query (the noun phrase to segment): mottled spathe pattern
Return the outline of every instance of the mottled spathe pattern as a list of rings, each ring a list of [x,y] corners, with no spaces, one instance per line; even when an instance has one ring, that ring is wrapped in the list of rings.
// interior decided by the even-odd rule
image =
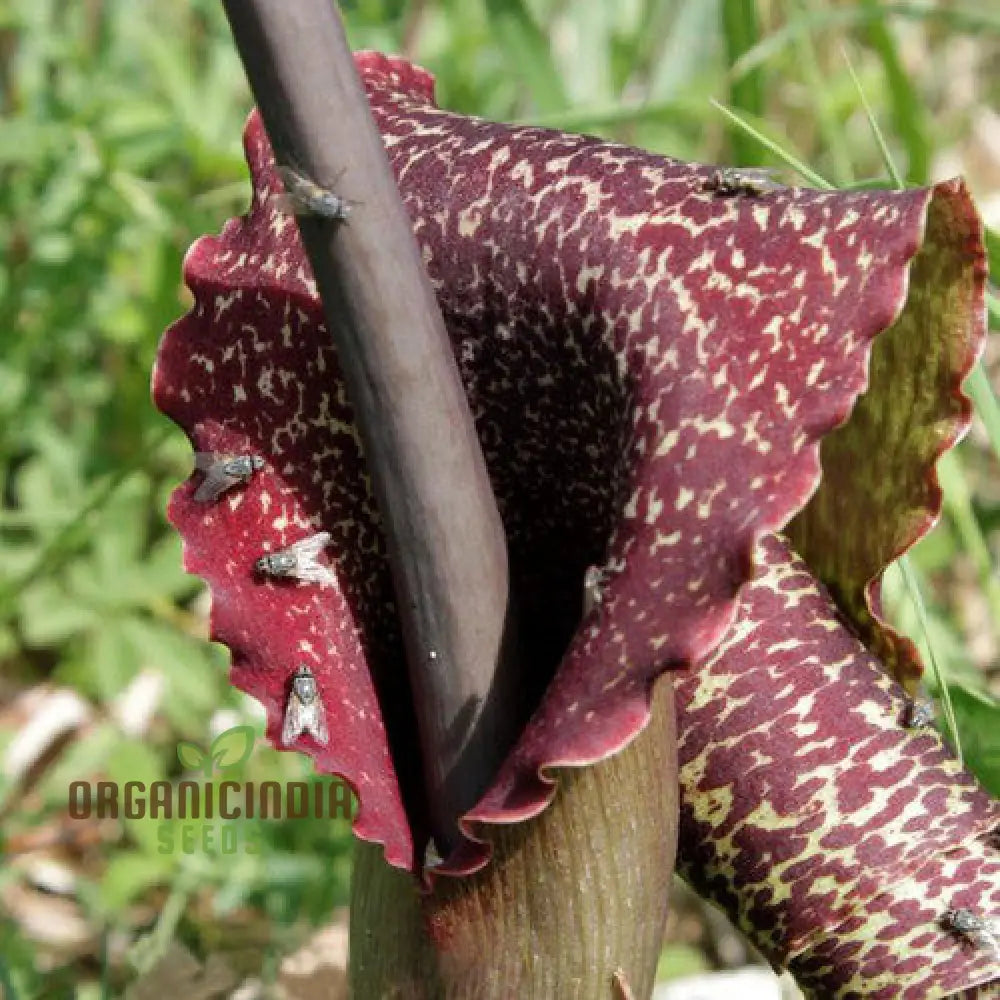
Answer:
[[[731,622],[759,532],[782,527],[804,505],[819,480],[818,440],[847,417],[865,382],[870,343],[899,316],[907,293],[907,267],[918,250],[930,205],[951,205],[965,228],[943,239],[942,253],[975,240],[967,196],[957,183],[921,191],[837,193],[784,189],[722,197],[706,183],[715,171],[581,136],[483,122],[436,109],[429,75],[402,62],[366,53],[357,60],[451,337],[510,540],[512,571],[534,660],[523,678],[534,711],[517,746],[470,820],[510,822],[539,812],[553,793],[540,768],[600,760],[629,741],[646,720],[651,679],[708,655]],[[281,187],[260,122],[252,116],[245,139],[255,185],[252,213],[194,246],[185,265],[196,308],[165,336],[153,385],[158,404],[186,428],[199,450],[260,452],[269,464],[248,487],[209,510],[193,505],[190,485],[177,492],[170,513],[185,539],[186,564],[213,587],[213,634],[233,650],[233,681],[265,703],[275,739],[289,664],[306,663],[318,679],[330,723],[330,745],[314,753],[318,768],[343,774],[360,793],[359,835],[384,844],[391,863],[412,868],[424,842],[407,684],[381,537],[339,371],[294,224],[273,202]],[[318,592],[255,581],[249,571],[265,540],[272,550],[318,530],[329,531],[337,585]],[[583,575],[591,564],[602,567],[599,600],[580,626]],[[455,870],[482,865],[486,854],[470,841],[463,856],[445,860]],[[963,421],[961,404],[940,417],[952,438]],[[934,512],[917,504],[915,520],[925,523]]]
[[[971,945],[945,928],[942,917],[955,906],[1000,917],[1000,854],[989,838],[1000,821],[1000,807],[961,767],[934,729],[910,730],[899,724],[910,699],[847,627],[814,576],[780,536],[769,536],[759,545],[757,577],[743,592],[736,621],[714,656],[692,673],[677,675],[679,763],[682,797],[679,868],[701,893],[718,902],[777,966],[790,968],[809,996],[888,1000],[927,1000],[1000,979],[1000,953]]]

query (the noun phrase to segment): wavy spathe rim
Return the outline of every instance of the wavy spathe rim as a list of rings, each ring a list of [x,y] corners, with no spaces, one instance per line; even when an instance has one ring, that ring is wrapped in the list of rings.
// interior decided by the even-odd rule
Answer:
[[[1000,955],[972,945],[946,926],[946,912],[960,907],[980,915],[1000,910],[1000,855],[992,838],[1000,823],[1000,806],[966,772],[934,728],[908,725],[913,701],[856,636],[825,589],[783,536],[762,538],[754,581],[743,591],[735,624],[716,652],[694,672],[675,675],[681,803],[679,870],[701,894],[720,905],[776,967],[790,969],[807,995],[832,998],[879,997],[885,1000],[926,1000],[1000,980]]]

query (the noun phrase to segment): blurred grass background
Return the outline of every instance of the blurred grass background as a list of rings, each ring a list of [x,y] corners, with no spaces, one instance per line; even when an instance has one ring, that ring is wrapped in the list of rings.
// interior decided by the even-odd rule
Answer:
[[[246,208],[249,190],[240,134],[250,103],[243,73],[216,0],[0,0],[0,616],[0,988],[9,996],[111,996],[182,944],[200,959],[222,956],[218,982],[272,982],[287,956],[347,898],[350,840],[346,822],[264,823],[259,853],[157,852],[156,823],[68,821],[66,782],[101,777],[121,781],[179,777],[178,739],[204,745],[228,726],[248,722],[262,732],[259,712],[227,685],[225,652],[207,642],[205,594],[180,568],[180,546],[162,514],[170,490],[190,472],[186,438],[149,405],[149,373],[159,335],[190,303],[179,274],[188,244]],[[964,172],[991,227],[1000,221],[1000,4],[825,2],[806,0],[357,0],[343,5],[353,46],[403,53],[437,74],[439,103],[458,111],[595,133],[685,159],[778,167],[782,161],[709,104],[715,98],[836,185],[890,181],[847,61],[848,56],[904,181],[915,184]],[[996,340],[974,380],[978,425],[941,471],[947,493],[945,517],[910,560],[927,607],[924,621],[898,573],[888,576],[888,605],[909,633],[932,645],[953,698],[964,756],[995,794],[1000,792],[1000,589],[995,570],[1000,539],[1000,418],[988,384],[1000,367]],[[711,917],[682,905],[673,918],[665,974],[744,961]],[[305,760],[258,745],[242,777],[311,780]],[[204,984],[185,988],[191,997],[227,994]],[[1000,274],[1000,236],[991,236],[993,274]]]

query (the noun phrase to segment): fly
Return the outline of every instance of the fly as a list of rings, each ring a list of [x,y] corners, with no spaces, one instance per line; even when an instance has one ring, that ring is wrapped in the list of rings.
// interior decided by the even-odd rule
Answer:
[[[740,196],[759,197],[781,187],[773,180],[772,171],[762,168],[718,167],[702,183],[702,190],[722,196]]]
[[[929,727],[934,723],[935,717],[934,705],[929,700],[919,699],[913,701],[908,705],[905,716],[905,726],[909,729],[920,729]]]
[[[282,728],[282,742],[287,745],[291,744],[304,733],[311,735],[320,745],[327,746],[329,739],[325,711],[314,674],[307,666],[302,665],[298,667],[293,676]]]
[[[962,937],[977,948],[993,952],[1000,958],[1000,940],[996,923],[991,919],[964,908],[956,908],[946,912],[941,921],[944,928]]]
[[[292,214],[313,216],[339,222],[346,221],[355,203],[344,198],[318,184],[291,167],[279,165],[278,170],[286,190],[284,195],[278,194],[273,198],[281,209]]]
[[[433,838],[429,838],[425,848],[424,859],[424,869],[431,869],[439,867],[443,864],[443,859],[434,842]]]
[[[262,575],[278,578],[293,578],[301,581],[323,585],[335,585],[336,578],[332,570],[318,562],[318,556],[331,540],[331,535],[327,532],[319,532],[296,542],[284,549],[261,556],[255,562],[255,570]]]
[[[259,456],[248,454],[222,454],[211,452],[196,452],[195,457],[195,469],[204,473],[204,479],[194,494],[194,501],[201,503],[213,503],[231,487],[249,482],[255,472],[263,468],[265,463]]]
[[[594,608],[601,604],[602,592],[605,581],[602,569],[595,565],[591,565],[586,569],[583,579],[583,613],[584,617],[588,616]]]

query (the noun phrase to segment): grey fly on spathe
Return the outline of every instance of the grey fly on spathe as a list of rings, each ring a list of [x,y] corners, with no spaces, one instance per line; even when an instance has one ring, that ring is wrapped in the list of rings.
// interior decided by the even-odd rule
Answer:
[[[318,743],[325,746],[329,740],[328,728],[324,709],[315,677],[310,669],[303,665],[298,668],[293,675],[292,684],[287,704],[282,729],[282,742],[287,745],[292,743],[303,733],[311,734]]]
[[[921,699],[911,701],[907,708],[905,718],[905,726],[909,729],[920,729],[930,727],[935,722],[935,712],[933,702]]]
[[[720,167],[713,171],[702,183],[702,189],[720,196],[738,196],[757,197],[775,190],[781,186],[773,180],[773,172],[765,168],[748,168]]]
[[[1000,959],[1000,937],[997,923],[992,919],[964,908],[950,909],[943,916],[941,922],[945,929],[962,937],[976,947],[993,953]]]
[[[429,838],[425,848],[424,859],[424,869],[430,869],[438,867],[443,863],[443,859],[435,844],[433,838]]]
[[[277,578],[293,578],[305,582],[334,585],[337,580],[332,570],[318,562],[318,556],[331,540],[331,535],[327,532],[319,532],[303,539],[282,550],[262,556],[255,561],[255,568],[258,573]]]
[[[602,592],[605,582],[603,570],[594,564],[586,569],[583,579],[583,617],[589,615],[593,609],[601,603]]]
[[[195,469],[204,473],[204,478],[194,495],[194,501],[201,503],[211,503],[216,501],[222,494],[235,485],[248,483],[255,472],[263,468],[265,463],[259,456],[247,454],[223,454],[211,452],[196,452],[195,457]]]
[[[310,215],[334,221],[345,221],[351,212],[354,203],[319,185],[289,166],[278,166],[278,170],[286,190],[285,195],[276,195],[274,200],[279,207],[296,215]]]

